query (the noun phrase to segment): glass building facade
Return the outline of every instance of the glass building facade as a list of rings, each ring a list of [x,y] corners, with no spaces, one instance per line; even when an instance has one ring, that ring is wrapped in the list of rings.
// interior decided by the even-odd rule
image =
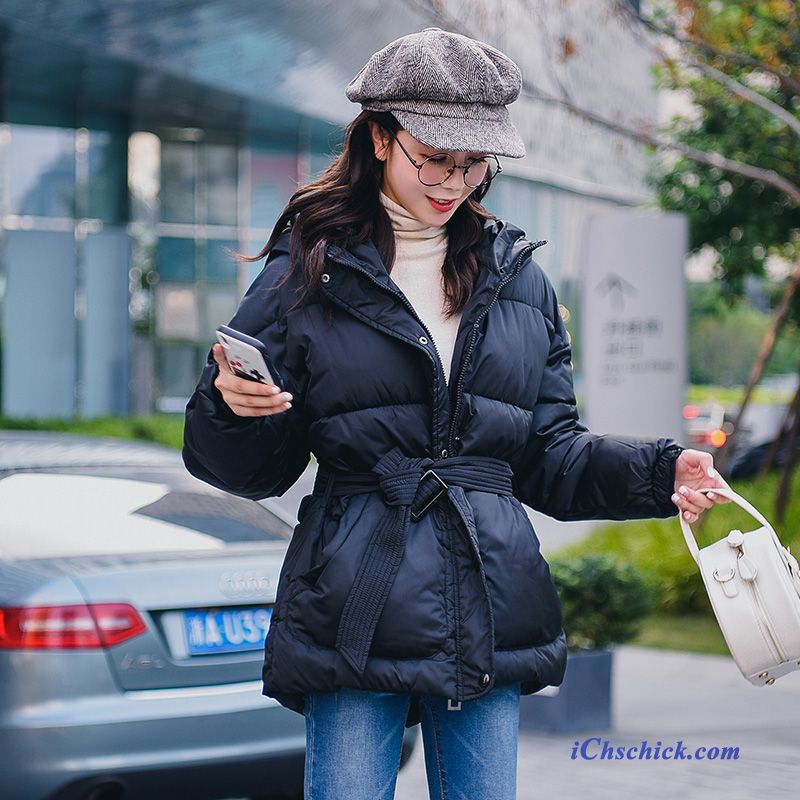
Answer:
[[[207,354],[217,324],[228,320],[260,264],[238,264],[232,252],[258,253],[271,232],[270,227],[297,186],[328,163],[341,128],[262,101],[243,111],[235,96],[188,81],[87,48],[75,38],[54,44],[46,35],[14,24],[29,13],[21,9],[5,20],[3,62],[6,85],[0,131],[0,414],[10,417],[79,417],[183,410]],[[78,3],[61,3],[63,13],[76,12]],[[4,12],[16,4],[0,3],[0,28]]]
[[[211,2],[194,9],[178,1],[118,3],[102,0],[51,2],[0,0],[3,81],[0,129],[0,415],[12,417],[65,417],[183,411],[220,322],[227,321],[262,263],[237,263],[232,252],[258,253],[293,191],[329,165],[347,123],[359,109],[342,98],[344,85],[378,44],[435,22],[425,2],[386,13],[371,34],[352,24],[337,34],[342,41],[310,42],[311,28],[292,27],[307,4]],[[614,180],[600,176],[593,191],[555,185],[542,173],[505,162],[503,174],[485,200],[488,209],[525,229],[530,238],[549,240],[540,257],[567,299],[577,257],[575,233],[585,215],[602,206],[631,201],[601,190]],[[325,12],[332,28],[342,24],[336,5]],[[351,18],[364,11],[356,1],[348,11]]]
[[[3,292],[3,331],[4,353],[4,414],[11,416],[87,416],[154,409],[178,410],[195,381],[217,323],[229,319],[258,264],[238,266],[232,252],[257,253],[270,233],[269,222],[276,219],[300,179],[298,150],[258,137],[192,128],[154,127],[149,130],[98,130],[7,122],[0,128],[0,159],[3,235],[0,256]]]

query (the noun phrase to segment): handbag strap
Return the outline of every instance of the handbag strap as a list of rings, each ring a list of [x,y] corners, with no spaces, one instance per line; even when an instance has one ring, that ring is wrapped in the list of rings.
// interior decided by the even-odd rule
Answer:
[[[712,492],[727,497],[749,513],[766,528],[780,545],[777,535],[768,521],[756,508],[745,499],[728,487],[710,487],[696,490],[703,493]],[[695,562],[699,565],[699,549],[690,525],[680,512],[679,519],[682,531],[688,548]]]

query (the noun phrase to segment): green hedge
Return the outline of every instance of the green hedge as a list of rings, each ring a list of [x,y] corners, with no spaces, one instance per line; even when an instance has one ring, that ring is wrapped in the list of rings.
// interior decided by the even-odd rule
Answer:
[[[607,553],[585,553],[579,556],[562,556],[551,559],[549,563],[551,572],[561,603],[568,646],[572,649],[593,649],[630,641],[639,633],[644,620],[652,609],[655,591],[640,572],[629,562],[623,564]]]
[[[114,417],[103,417],[87,419],[44,419],[8,418],[0,417],[0,430],[38,430],[76,433],[125,439],[140,440],[158,443],[180,450],[183,444],[183,436],[184,414],[155,414],[148,416]],[[311,462],[316,463],[312,454]]]
[[[78,420],[66,419],[50,419],[0,418],[0,429],[35,430],[80,433],[98,436],[107,436],[117,438],[142,440],[160,443],[180,450],[182,446],[184,414],[155,414],[149,416],[107,417]]]

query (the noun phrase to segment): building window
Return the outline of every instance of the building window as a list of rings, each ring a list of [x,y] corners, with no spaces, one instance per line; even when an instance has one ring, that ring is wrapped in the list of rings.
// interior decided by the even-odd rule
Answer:
[[[6,169],[8,178],[5,195],[6,213],[11,215],[74,219],[76,215],[75,130],[24,125],[12,125]]]
[[[165,236],[161,236],[158,241],[157,262],[157,268],[160,281],[193,281],[197,278],[195,266],[195,242],[193,238],[188,238]]]
[[[203,221],[213,225],[225,225],[236,226],[238,217],[237,206],[238,150],[233,144],[213,144],[209,143],[203,149],[205,166],[206,202],[206,217]]]
[[[197,188],[197,173],[195,143],[166,141],[161,144],[161,192],[160,197],[161,221],[171,223],[195,223],[195,200]]]

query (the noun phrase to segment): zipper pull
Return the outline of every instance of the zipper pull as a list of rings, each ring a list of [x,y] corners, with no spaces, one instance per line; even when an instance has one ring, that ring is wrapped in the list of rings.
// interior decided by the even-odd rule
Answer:
[[[757,575],[757,567],[743,552],[737,561],[739,573],[743,580],[753,582]]]

